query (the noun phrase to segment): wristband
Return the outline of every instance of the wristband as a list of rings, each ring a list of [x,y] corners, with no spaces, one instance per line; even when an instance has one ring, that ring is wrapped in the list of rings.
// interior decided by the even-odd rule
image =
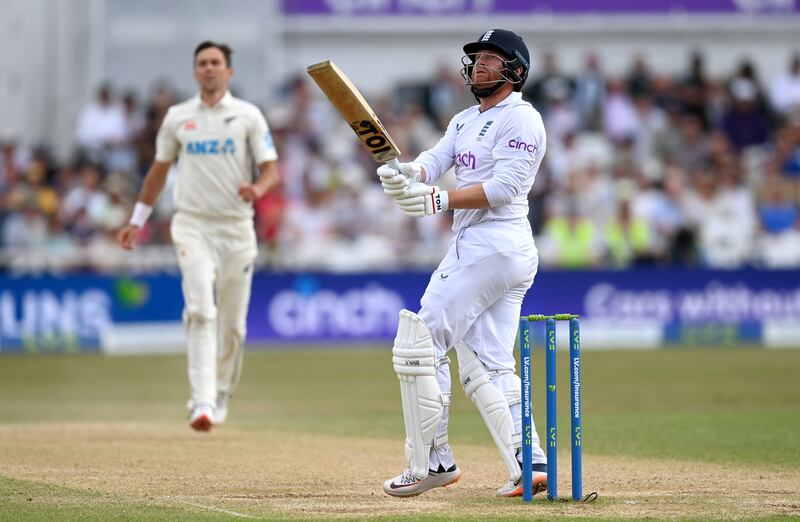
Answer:
[[[438,213],[446,211],[449,209],[449,196],[447,191],[443,191],[436,189],[432,195],[434,213]]]
[[[153,207],[144,203],[138,200],[133,210],[129,223],[136,226],[142,228],[149,217],[153,211]]]

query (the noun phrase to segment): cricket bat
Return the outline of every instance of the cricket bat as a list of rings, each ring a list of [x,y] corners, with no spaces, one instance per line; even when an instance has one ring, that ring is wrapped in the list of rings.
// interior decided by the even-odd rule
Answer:
[[[399,169],[399,164],[397,158],[402,154],[375,113],[355,86],[339,68],[330,60],[307,66],[307,71],[329,100],[347,122],[367,149],[374,160],[379,163],[386,163],[393,168]]]

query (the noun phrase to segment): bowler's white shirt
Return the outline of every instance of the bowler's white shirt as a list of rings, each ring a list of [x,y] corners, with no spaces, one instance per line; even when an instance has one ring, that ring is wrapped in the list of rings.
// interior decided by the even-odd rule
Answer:
[[[238,194],[239,186],[253,181],[253,165],[277,159],[277,153],[266,122],[261,112],[255,105],[233,97],[228,91],[215,106],[208,106],[198,95],[169,109],[159,130],[156,146],[156,161],[170,163],[178,159],[178,172],[174,194],[176,207],[179,212],[214,218],[252,218],[253,212],[252,204],[245,202]]]
[[[490,220],[512,220],[528,216],[528,195],[546,150],[546,136],[541,116],[531,104],[523,100],[520,92],[513,92],[496,106],[481,112],[477,104],[452,117],[445,134],[433,148],[420,154],[416,161],[424,165],[427,184],[433,185],[440,176],[454,165],[458,189],[482,183],[490,205],[489,209],[455,209],[454,214],[454,231],[478,222]]]

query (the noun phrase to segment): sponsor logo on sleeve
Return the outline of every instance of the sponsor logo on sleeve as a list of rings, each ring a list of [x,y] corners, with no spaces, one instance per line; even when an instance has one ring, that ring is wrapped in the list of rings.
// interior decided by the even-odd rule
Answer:
[[[538,147],[535,143],[529,143],[523,140],[519,137],[517,137],[512,139],[508,142],[507,146],[513,149],[520,150],[524,150],[530,153],[535,153]]]

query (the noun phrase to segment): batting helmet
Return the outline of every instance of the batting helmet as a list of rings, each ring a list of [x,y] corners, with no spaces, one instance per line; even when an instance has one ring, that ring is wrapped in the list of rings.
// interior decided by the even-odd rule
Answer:
[[[489,50],[497,52],[507,58],[504,73],[506,80],[514,84],[514,91],[520,91],[530,71],[530,55],[527,47],[521,37],[512,31],[501,29],[492,29],[482,34],[477,41],[468,43],[462,47],[467,57],[473,56],[483,50]],[[472,59],[469,64],[465,64],[465,70],[461,72],[468,78],[471,76]],[[522,67],[522,74],[517,74],[516,69]]]

